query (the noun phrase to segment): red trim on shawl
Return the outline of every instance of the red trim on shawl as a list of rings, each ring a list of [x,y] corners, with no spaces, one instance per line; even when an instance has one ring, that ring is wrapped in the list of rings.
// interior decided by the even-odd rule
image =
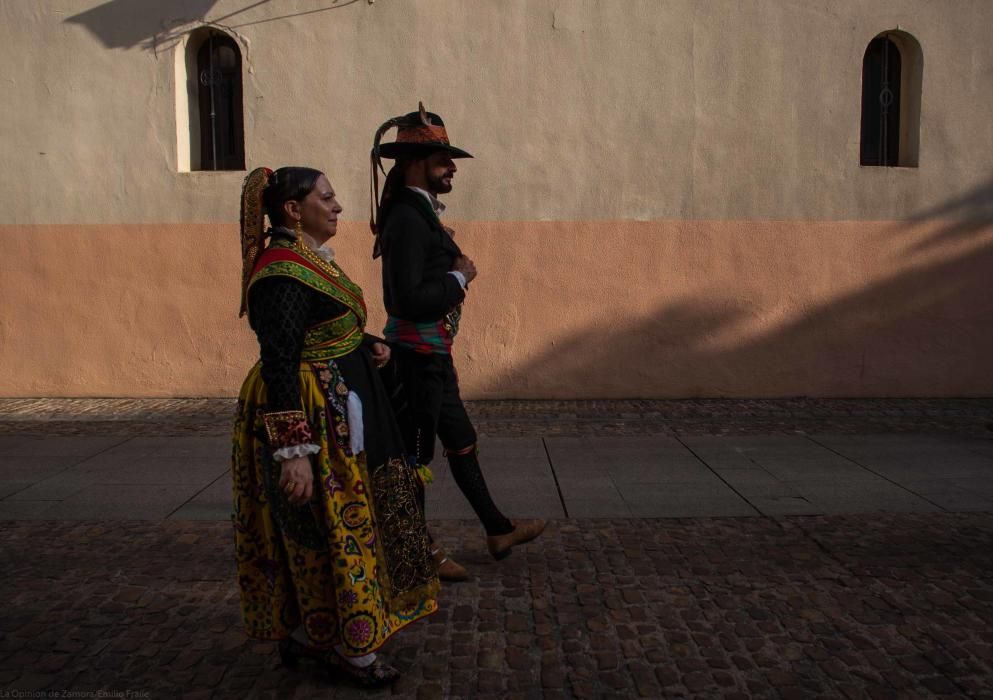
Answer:
[[[291,262],[307,268],[320,276],[329,283],[341,291],[360,305],[362,310],[367,313],[367,308],[363,297],[356,294],[342,285],[335,277],[330,275],[315,264],[292,249],[283,247],[266,248],[260,256],[252,273],[253,277],[267,265],[278,262]]]

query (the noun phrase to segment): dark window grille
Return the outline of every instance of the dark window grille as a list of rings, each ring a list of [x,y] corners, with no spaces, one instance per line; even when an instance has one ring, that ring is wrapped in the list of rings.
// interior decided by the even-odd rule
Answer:
[[[201,170],[244,170],[244,160],[243,108],[241,54],[235,41],[228,36],[211,33],[204,42],[197,53],[197,73],[200,128]]]
[[[896,44],[885,35],[872,40],[866,50],[863,63],[862,86],[862,110],[860,164],[867,166],[895,166],[899,165],[900,121],[901,54]]]

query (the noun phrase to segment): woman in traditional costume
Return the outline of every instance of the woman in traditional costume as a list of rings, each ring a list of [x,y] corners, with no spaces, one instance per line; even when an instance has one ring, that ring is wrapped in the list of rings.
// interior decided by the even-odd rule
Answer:
[[[280,658],[290,668],[303,658],[369,686],[389,684],[400,674],[374,653],[394,633],[437,609],[438,582],[422,511],[417,502],[417,476],[405,460],[402,440],[376,368],[389,360],[389,347],[364,333],[366,310],[361,289],[338,266],[325,242],[334,235],[341,208],[326,177],[317,170],[290,167],[272,171],[259,167],[246,178],[242,195],[241,226],[243,269],[241,315],[246,313],[259,341],[261,359],[249,373],[240,392],[233,444],[234,529],[242,614],[249,637],[279,641]],[[267,215],[272,228],[264,231],[263,216]]]

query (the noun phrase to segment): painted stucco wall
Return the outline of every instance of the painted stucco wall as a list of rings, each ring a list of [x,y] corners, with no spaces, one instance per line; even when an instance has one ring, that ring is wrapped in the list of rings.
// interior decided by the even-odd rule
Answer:
[[[993,393],[993,294],[993,42],[993,4],[980,0],[852,2],[565,0],[385,0],[330,3],[214,0],[82,2],[0,2],[0,68],[8,99],[0,103],[5,168],[0,169],[0,299],[0,396],[173,396],[233,394],[256,352],[253,336],[237,315],[238,278],[237,209],[242,173],[180,173],[176,72],[190,31],[209,21],[237,38],[243,50],[247,166],[305,164],[327,170],[347,209],[336,246],[345,268],[364,286],[371,308],[380,306],[378,267],[369,257],[367,159],[372,131],[386,118],[424,104],[444,116],[453,140],[478,157],[460,162],[455,191],[445,199],[460,242],[482,272],[471,290],[457,356],[467,397],[602,397],[845,395],[976,395]],[[924,51],[919,168],[862,168],[858,166],[861,56],[874,35],[895,27],[914,35]]]

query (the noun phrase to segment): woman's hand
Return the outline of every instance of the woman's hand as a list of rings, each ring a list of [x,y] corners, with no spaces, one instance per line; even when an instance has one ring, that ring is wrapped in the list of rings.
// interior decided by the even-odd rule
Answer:
[[[372,357],[377,367],[380,368],[389,362],[391,354],[389,346],[381,342],[375,342],[371,344],[371,351]]]
[[[281,470],[279,486],[293,505],[304,505],[310,500],[314,492],[314,477],[309,457],[301,456],[284,460],[281,464]]]

